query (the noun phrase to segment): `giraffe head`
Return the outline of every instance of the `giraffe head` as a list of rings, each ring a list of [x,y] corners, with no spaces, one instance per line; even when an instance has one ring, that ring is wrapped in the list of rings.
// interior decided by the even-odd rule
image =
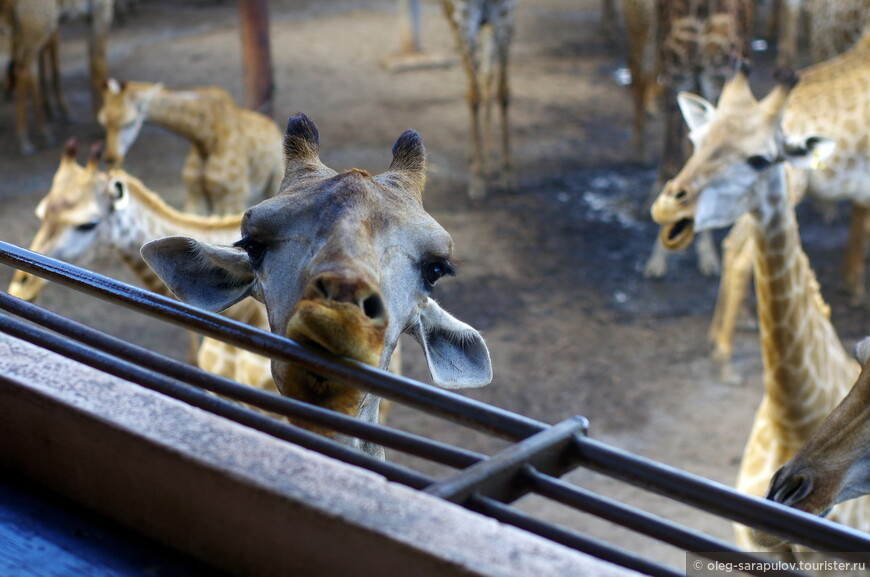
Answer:
[[[679,106],[690,131],[689,135],[694,147],[693,153],[679,173],[665,185],[652,207],[652,218],[661,226],[659,237],[665,247],[672,250],[681,250],[689,244],[697,231],[730,225],[743,213],[752,211],[763,220],[773,199],[765,196],[769,189],[768,184],[772,178],[784,178],[781,169],[785,161],[797,168],[816,168],[833,150],[835,141],[818,135],[783,135],[781,123],[789,92],[797,81],[793,74],[785,76],[768,96],[759,101],[754,98],[744,71],[739,71],[725,84],[717,107],[697,95],[682,93],[678,96]]]
[[[862,365],[862,370],[852,390],[826,418],[803,448],[776,472],[771,481],[766,498],[817,515],[824,515],[836,504],[865,495],[870,494],[870,361],[870,336],[859,343],[856,348],[856,357]],[[756,531],[753,536],[758,543],[767,547],[771,547],[783,542],[779,538]]]
[[[131,83],[110,79],[104,84],[103,95],[103,104],[97,115],[98,120],[106,132],[104,158],[109,168],[116,168],[121,165],[127,152],[135,141],[147,117],[148,107],[154,95],[163,87],[159,84]]]
[[[479,333],[443,310],[431,296],[438,280],[453,273],[452,238],[421,206],[425,179],[425,151],[419,135],[413,131],[404,132],[394,145],[391,168],[376,177],[357,169],[338,173],[320,162],[318,130],[310,119],[300,114],[289,119],[284,141],[286,172],[279,194],[249,209],[242,220],[240,241],[231,247],[212,245],[181,237],[169,237],[148,243],[141,249],[145,260],[181,300],[217,312],[251,294],[266,305],[271,332],[371,365],[385,369],[402,332],[412,334],[422,346],[435,384],[448,388],[485,386],[492,378],[489,354]],[[273,375],[281,393],[371,421],[377,416],[377,399],[294,364],[273,361]]]
[[[99,159],[102,149],[100,145],[92,146],[86,165],[82,166],[76,160],[76,141],[72,138],[66,145],[49,191],[36,207],[36,214],[40,221],[40,228],[31,242],[30,249],[54,258],[83,265],[94,252],[93,247],[103,239],[104,227],[99,226],[118,199],[107,194],[108,176],[99,169]],[[7,292],[17,297],[32,301],[36,299],[45,283],[42,278],[20,271],[15,272]]]

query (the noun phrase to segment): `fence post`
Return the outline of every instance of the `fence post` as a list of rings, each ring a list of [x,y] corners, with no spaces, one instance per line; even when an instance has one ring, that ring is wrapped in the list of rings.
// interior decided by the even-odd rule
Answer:
[[[269,30],[268,0],[239,0],[243,77],[244,75],[245,106],[272,117],[273,103],[274,85],[271,56]]]

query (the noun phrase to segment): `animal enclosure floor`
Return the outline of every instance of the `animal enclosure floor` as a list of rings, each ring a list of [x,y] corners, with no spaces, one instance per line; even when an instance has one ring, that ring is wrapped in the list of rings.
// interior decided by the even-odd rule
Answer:
[[[656,170],[630,161],[630,93],[614,79],[625,64],[625,45],[608,46],[600,34],[599,0],[537,0],[519,3],[517,31],[511,54],[513,173],[497,181],[484,200],[473,202],[466,197],[468,113],[464,102],[465,80],[460,66],[392,73],[382,68],[379,60],[399,46],[395,0],[332,1],[274,0],[270,3],[277,123],[300,110],[312,118],[320,129],[323,162],[337,170],[359,167],[374,173],[387,169],[392,143],[407,127],[420,131],[431,159],[424,205],[453,236],[460,263],[457,277],[440,282],[435,296],[452,314],[481,330],[491,351],[495,377],[491,386],[468,393],[474,398],[554,424],[577,413],[589,418],[594,438],[732,486],[762,387],[757,333],[738,331],[733,364],[744,381],[738,386],[722,382],[717,366],[709,359],[706,335],[719,281],[697,274],[693,250],[671,257],[669,275],[658,281],[645,280],[641,273],[657,230],[643,210]],[[147,0],[111,33],[109,74],[120,79],[159,82],[175,88],[217,84],[242,101],[242,78],[236,3],[205,0]],[[66,138],[76,135],[83,151],[102,136],[90,114],[83,26],[71,22],[62,31],[62,72],[74,119],[70,124],[54,126],[55,144],[48,146],[37,139],[38,154],[20,158],[12,136],[13,105],[0,101],[0,239],[27,247],[38,225],[33,208],[48,189]],[[869,332],[866,310],[848,307],[839,270],[846,233],[846,214],[827,225],[811,206],[800,208],[802,235],[840,335],[848,347]],[[178,359],[186,349],[186,333],[55,286],[46,288],[39,304]],[[162,129],[145,126],[124,167],[178,207],[182,199],[181,170],[188,145]],[[532,497],[520,505],[555,521],[683,569],[685,553]],[[580,470],[569,477],[573,482],[731,541],[731,524]],[[396,405],[390,415],[391,424],[483,452],[497,451],[499,444]],[[437,1],[423,1],[422,34],[423,50],[454,59],[453,42]],[[414,341],[404,345],[406,375],[428,382],[425,363]],[[97,271],[135,284],[133,276],[107,253],[91,263]],[[772,53],[758,53],[755,77],[763,84],[769,73]],[[655,120],[650,128],[653,148],[660,143]],[[0,285],[7,286],[12,272],[1,268]]]

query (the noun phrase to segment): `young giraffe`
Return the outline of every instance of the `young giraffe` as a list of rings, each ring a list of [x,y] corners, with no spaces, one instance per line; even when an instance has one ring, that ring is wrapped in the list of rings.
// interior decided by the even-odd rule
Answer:
[[[865,294],[865,223],[870,203],[870,132],[866,128],[870,122],[870,32],[864,38],[843,54],[807,68],[801,72],[801,81],[792,91],[785,106],[782,124],[786,133],[823,133],[837,140],[835,152],[825,163],[824,169],[796,179],[791,188],[795,203],[805,196],[825,201],[852,200],[852,216],[844,265],[845,284],[855,304],[862,302]],[[725,262],[716,308],[709,335],[714,347],[714,358],[725,364],[730,359],[735,321],[747,291],[752,265],[752,243],[747,228],[738,226],[730,233],[723,244],[723,258]]]
[[[494,88],[499,103],[501,122],[501,169],[506,172],[510,169],[510,150],[508,61],[510,44],[514,33],[516,0],[442,0],[441,4],[454,36],[468,84],[467,99],[470,112],[470,125],[471,171],[468,192],[472,200],[485,197],[488,174],[487,159],[491,150],[491,111]],[[481,103],[484,107],[483,126],[481,119]]]
[[[771,481],[766,498],[817,515],[823,515],[834,506],[843,502],[870,494],[870,361],[870,338],[866,338],[856,345],[856,357],[862,365],[862,371],[852,389],[839,405],[831,412],[800,451],[778,470]],[[770,547],[781,545],[784,540],[771,535],[753,532],[753,539]]]
[[[103,96],[103,106],[97,117],[106,131],[105,159],[111,167],[119,167],[145,122],[155,123],[192,141],[182,174],[187,193],[184,212],[206,214],[240,214],[246,207],[271,196],[278,190],[284,170],[280,131],[274,122],[262,114],[238,107],[226,91],[217,87],[180,91],[169,90],[158,84],[139,82],[119,82],[113,79],[106,84]]]
[[[657,193],[665,182],[678,172],[686,157],[686,134],[677,108],[677,94],[683,90],[698,93],[710,100],[715,100],[732,69],[732,62],[737,58],[747,60],[750,54],[749,45],[753,20],[753,2],[749,0],[663,0],[656,3],[657,38],[663,124],[665,129],[663,150],[658,176],[652,190]],[[720,265],[712,237],[709,232],[703,232],[697,245],[699,270],[705,275],[719,274]],[[667,251],[656,241],[644,269],[644,276],[648,278],[660,278],[667,272]]]
[[[684,249],[698,230],[730,225],[747,213],[751,221],[751,232],[756,248],[754,270],[765,390],[744,453],[737,482],[738,490],[762,497],[775,470],[799,450],[853,384],[861,368],[844,350],[829,317],[829,308],[824,302],[799,237],[793,197],[797,180],[809,178],[801,169],[820,167],[835,146],[835,141],[816,134],[783,134],[782,121],[786,102],[795,78],[784,79],[763,101],[755,101],[744,73],[740,71],[724,86],[718,108],[697,95],[681,94],[679,102],[696,148],[683,169],[665,187],[652,208],[653,219],[661,225],[660,239],[668,249]],[[847,502],[832,511],[830,518],[865,530],[870,529],[870,506],[859,500]],[[737,527],[737,544],[749,550],[764,544],[754,543],[746,527]],[[785,169],[786,161],[799,170]]]
[[[178,212],[169,206],[137,179],[121,170],[103,172],[98,169],[100,148],[94,147],[85,166],[77,164],[75,143],[72,139],[66,146],[48,194],[40,201],[36,211],[41,226],[30,245],[31,250],[74,264],[85,264],[100,250],[111,247],[148,290],[171,297],[166,286],[141,259],[140,248],[145,242],[167,235],[188,234],[215,242],[230,243],[237,239],[241,216],[205,217]],[[220,341],[206,338],[194,353],[199,368],[266,390],[276,391],[270,372],[268,359],[230,346]],[[252,299],[246,299],[224,312],[227,317],[264,329],[268,327],[263,306]],[[46,281],[40,277],[16,270],[8,289],[9,294],[32,302],[37,298]]]
[[[220,310],[249,295],[265,303],[272,333],[363,363],[385,369],[402,333],[413,335],[423,349],[435,385],[452,389],[484,386],[493,378],[489,353],[479,332],[445,312],[431,296],[439,279],[453,273],[451,236],[422,208],[427,156],[418,133],[408,130],[393,145],[393,159],[387,172],[374,176],[357,168],[339,173],[325,166],[319,158],[319,131],[309,118],[301,114],[289,118],[284,143],[287,167],[280,194],[247,210],[241,225],[242,239],[232,247],[216,246],[180,236],[151,241],[142,248],[142,256],[180,299],[211,310]],[[272,361],[273,375],[282,394],[370,422],[378,421],[381,398],[290,362]],[[335,434],[339,442],[384,459],[384,447]],[[335,436],[319,427],[298,423],[317,432]]]

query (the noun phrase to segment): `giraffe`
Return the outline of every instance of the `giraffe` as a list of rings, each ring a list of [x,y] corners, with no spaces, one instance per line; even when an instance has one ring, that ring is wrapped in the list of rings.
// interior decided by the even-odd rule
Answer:
[[[825,515],[831,508],[839,503],[870,494],[870,361],[870,338],[866,338],[856,345],[856,358],[862,366],[861,372],[852,389],[839,405],[829,414],[809,440],[772,478],[766,498],[817,515]],[[753,539],[768,546],[782,545],[783,539],[759,532],[753,532]]]
[[[56,60],[60,11],[57,0],[0,0],[0,17],[11,31],[11,49],[7,90],[15,92],[16,113],[15,130],[20,152],[27,156],[37,151],[29,135],[27,107],[30,100],[34,123],[43,140],[50,145],[54,139],[46,120],[46,97],[37,82],[34,69],[44,53],[48,56],[54,56],[54,67],[58,64]],[[68,108],[58,82],[55,82],[55,93],[57,104],[63,116],[68,116]]]
[[[731,70],[735,58],[748,59],[753,17],[753,2],[749,0],[660,0],[656,5],[657,37],[662,114],[664,129],[664,144],[657,178],[652,190],[657,193],[665,182],[676,174],[686,158],[686,136],[677,107],[677,94],[683,90],[699,93],[709,100],[715,100]],[[706,276],[717,275],[721,268],[712,237],[706,230],[699,238],[697,245],[699,271]],[[664,276],[667,270],[667,252],[657,240],[644,268],[644,277],[659,278]]]
[[[280,131],[271,119],[259,113],[238,107],[226,91],[217,87],[211,87],[177,91],[164,88],[161,84],[138,82],[119,82],[111,78],[105,86],[102,107],[97,118],[106,131],[105,161],[113,168],[119,167],[145,122],[151,122],[191,140],[191,146],[182,173],[186,188],[185,212],[226,214],[241,213],[245,208],[261,199],[270,197],[277,191],[283,172]]]
[[[811,66],[801,71],[801,81],[791,93],[784,110],[783,127],[786,133],[823,132],[837,140],[836,152],[825,163],[824,169],[796,182],[792,189],[794,203],[806,196],[825,201],[848,199],[852,202],[852,215],[843,268],[846,287],[855,305],[863,302],[865,291],[865,222],[870,200],[870,137],[864,127],[870,123],[870,96],[867,91],[870,80],[870,33],[841,55]],[[730,360],[735,319],[748,287],[752,264],[752,246],[748,229],[737,227],[728,236],[723,245],[723,260],[728,261],[723,270],[718,300],[708,335],[714,347],[714,358],[725,365]]]
[[[102,249],[111,248],[147,289],[167,296],[171,295],[165,285],[143,261],[139,251],[142,244],[155,238],[175,234],[189,234],[216,242],[230,243],[237,238],[241,214],[218,217],[204,217],[182,213],[173,209],[139,180],[119,169],[108,172],[99,171],[100,146],[93,147],[85,167],[76,162],[76,143],[72,138],[66,145],[49,191],[37,206],[36,213],[40,221],[40,227],[29,246],[31,250],[74,264],[85,265]],[[270,373],[269,360],[264,357],[236,349],[220,341],[205,338],[200,345],[198,339],[194,339],[192,354],[200,368],[264,390],[276,391]],[[16,270],[8,289],[9,294],[30,301],[35,301],[47,281],[40,277]],[[246,299],[225,311],[228,317],[263,329],[267,328],[265,309],[254,299]]]
[[[493,377],[489,353],[480,333],[443,310],[431,295],[441,277],[454,274],[452,238],[424,209],[421,202],[425,186],[425,151],[420,135],[409,129],[393,145],[393,159],[387,172],[374,176],[358,168],[339,173],[325,166],[319,158],[319,133],[313,121],[299,113],[289,119],[284,140],[286,171],[279,194],[247,210],[242,221],[240,241],[227,248],[182,237],[160,238],[141,247],[144,259],[181,300],[211,310],[220,310],[250,294],[265,304],[272,332],[359,362],[385,369],[402,332],[413,335],[423,349],[434,384],[447,388],[482,387]],[[377,422],[380,398],[291,363],[272,361],[272,372],[281,394],[372,422]],[[300,424],[373,456],[384,458],[384,447]]]
[[[783,132],[785,105],[797,78],[784,74],[776,88],[759,102],[754,98],[744,71],[740,71],[724,87],[717,107],[699,96],[683,92],[678,99],[695,149],[682,170],[666,185],[652,207],[652,218],[661,225],[660,238],[668,249],[678,250],[690,243],[696,231],[732,224],[743,215],[749,215],[755,251],[754,268],[763,370],[764,392],[745,448],[737,481],[737,490],[757,496],[763,495],[775,470],[796,453],[846,393],[860,371],[858,364],[846,353],[829,318],[829,310],[802,247],[792,198],[803,180],[825,177],[825,170],[816,170],[811,177],[806,169],[820,169],[838,142],[815,133]],[[870,529],[870,508],[857,499],[836,507],[830,518],[866,530]],[[751,551],[760,546],[745,527],[736,527],[737,544]],[[816,105],[822,108],[831,101],[820,100]]]
[[[467,100],[470,112],[470,150],[471,154],[470,177],[468,192],[471,199],[479,199],[485,196],[488,176],[487,159],[491,150],[491,112],[494,89],[499,104],[501,121],[501,168],[504,173],[510,170],[509,86],[508,77],[509,48],[514,33],[516,0],[442,0],[441,4],[453,34],[468,83]],[[481,121],[481,103],[484,108]]]
[[[779,25],[777,63],[778,67],[795,67],[797,62],[798,44],[801,28],[801,16],[805,16],[810,62],[815,63],[824,61],[844,52],[859,40],[870,21],[870,0],[789,0],[781,3],[779,10]]]

